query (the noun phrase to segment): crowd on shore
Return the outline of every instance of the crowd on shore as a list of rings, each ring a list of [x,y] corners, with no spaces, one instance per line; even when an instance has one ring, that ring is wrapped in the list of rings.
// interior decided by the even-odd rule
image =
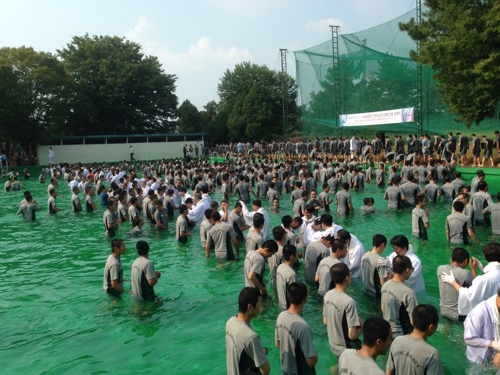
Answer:
[[[441,317],[463,323],[468,360],[484,367],[500,364],[500,299],[500,244],[491,243],[484,246],[485,267],[464,248],[469,240],[477,241],[475,231],[478,226],[491,226],[493,234],[500,234],[500,204],[493,204],[483,170],[468,184],[455,169],[456,163],[467,164],[461,153],[464,141],[460,134],[454,149],[449,137],[441,147],[431,148],[428,136],[416,137],[401,149],[401,136],[395,136],[395,152],[377,137],[368,145],[353,135],[341,151],[336,139],[298,144],[237,145],[217,146],[214,151],[233,159],[211,164],[208,159],[181,159],[139,163],[133,159],[114,165],[85,165],[52,164],[40,172],[39,183],[47,183],[47,209],[50,214],[61,214],[57,201],[68,190],[71,194],[71,208],[74,212],[103,210],[103,231],[110,237],[111,251],[105,266],[103,288],[116,299],[124,292],[121,258],[125,251],[125,243],[117,236],[124,231],[139,234],[145,224],[164,231],[175,223],[176,241],[189,244],[192,231],[198,230],[206,256],[225,261],[244,257],[245,286],[238,297],[239,313],[226,323],[227,374],[270,373],[266,352],[249,322],[258,315],[269,288],[275,288],[282,311],[276,322],[276,344],[280,350],[282,373],[313,373],[318,358],[310,328],[300,314],[308,300],[306,284],[317,285],[332,354],[338,358],[340,373],[365,374],[383,373],[373,360],[389,351],[387,373],[443,374],[443,368],[438,351],[425,341],[436,332],[439,322],[438,310],[432,306],[418,303],[418,294],[425,290],[421,261],[403,234],[387,239],[382,233],[373,236],[371,249],[366,249],[354,232],[335,223],[334,217],[373,213],[373,198],[365,197],[363,206],[354,208],[349,191],[363,191],[367,183],[384,187],[389,209],[405,209],[412,215],[412,235],[425,241],[430,223],[426,201],[450,204],[451,212],[444,225],[448,241],[455,247],[449,264],[438,268]],[[139,240],[136,248],[138,257],[132,266],[131,276],[132,294],[141,300],[156,300],[154,288],[161,276],[149,259],[149,244]],[[357,313],[356,301],[347,293],[352,278],[362,278],[366,295],[381,301],[383,318],[371,317],[363,321]],[[34,220],[41,207],[30,192],[26,192],[18,212],[27,220]],[[267,208],[272,212],[282,213],[281,225],[271,228]],[[481,164],[473,152],[474,166],[493,163],[493,155],[486,154]],[[286,213],[279,203],[290,198],[292,210]],[[380,256],[389,244],[395,250],[387,259]],[[296,267],[304,267],[304,281],[298,281]],[[224,198],[218,203],[210,197],[217,190]]]

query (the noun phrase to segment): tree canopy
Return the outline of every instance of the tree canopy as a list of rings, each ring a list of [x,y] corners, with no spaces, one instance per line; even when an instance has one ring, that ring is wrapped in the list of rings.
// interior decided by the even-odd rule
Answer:
[[[58,52],[64,66],[72,78],[72,86],[73,92],[69,99],[71,111],[67,121],[71,124],[71,133],[77,135],[146,133],[169,132],[174,131],[178,100],[175,91],[176,76],[164,72],[157,58],[153,56],[145,56],[141,51],[141,46],[124,38],[105,36],[86,36],[74,37],[70,43]]]
[[[178,128],[177,128],[180,133],[186,133],[201,132],[203,125],[202,121],[202,117],[196,106],[186,99],[181,105],[178,110],[178,121],[177,119]]]
[[[448,104],[450,110],[457,116],[457,120],[468,126],[474,122],[478,123],[488,117],[492,117],[500,97],[500,3],[496,0],[426,0],[425,4],[428,10],[423,13],[422,22],[418,25],[413,18],[407,23],[400,24],[401,29],[407,31],[411,38],[420,42],[420,53],[412,51],[411,57],[420,63],[428,65],[437,71],[435,77],[438,82],[438,89],[444,102]]]
[[[293,130],[297,123],[297,89],[294,79],[288,75],[283,76],[281,72],[275,72],[264,66],[244,62],[236,65],[233,71],[226,70],[218,86],[218,93],[220,98],[219,109],[220,116],[216,116],[217,121],[222,120],[221,116],[227,117],[227,124],[229,139],[243,141],[269,140],[282,137],[284,133],[282,102],[283,90],[287,101],[289,117],[287,131]]]
[[[63,121],[67,114],[67,102],[69,78],[63,66],[56,57],[49,53],[43,52],[36,52],[32,48],[22,47],[18,48],[0,48],[0,138],[21,144],[26,151],[32,149],[40,138],[57,124]]]

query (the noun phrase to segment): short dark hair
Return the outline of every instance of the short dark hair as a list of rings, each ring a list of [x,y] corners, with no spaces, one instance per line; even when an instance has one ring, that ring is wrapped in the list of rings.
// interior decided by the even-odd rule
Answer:
[[[409,248],[409,242],[407,237],[403,235],[397,235],[391,238],[391,245],[403,248]]]
[[[287,288],[287,292],[286,294],[290,304],[296,305],[300,305],[308,295],[308,291],[306,286],[304,283],[300,282],[292,282]]]
[[[426,304],[422,304],[416,306],[411,314],[413,327],[419,331],[424,332],[428,329],[429,325],[433,324],[436,325],[439,321],[439,317],[437,309],[434,306]]]
[[[221,220],[221,216],[219,212],[217,211],[212,211],[212,212],[210,216],[211,219],[215,221],[219,221]]]
[[[337,232],[337,238],[339,238],[345,241],[350,240],[351,238],[351,236],[349,232],[343,229],[342,229]]]
[[[377,247],[381,246],[383,244],[387,244],[387,239],[385,235],[379,234],[375,234],[372,239],[372,246]]]
[[[384,319],[379,317],[370,317],[364,322],[363,327],[363,344],[369,347],[373,347],[376,345],[376,341],[379,339],[384,342],[392,335],[391,328],[390,324]]]
[[[342,263],[336,263],[331,267],[330,272],[331,277],[332,281],[335,285],[344,283],[345,278],[349,276],[350,272],[349,268],[346,264]]]
[[[297,254],[297,251],[296,246],[289,244],[288,244],[283,247],[283,257],[285,261],[289,261],[291,256],[293,256]]]
[[[484,181],[479,181],[477,185],[478,190],[483,191],[488,187],[487,182],[483,180]]]
[[[281,221],[284,226],[284,227],[288,228],[291,224],[293,220],[293,219],[290,215],[286,215],[282,217]]]
[[[458,200],[454,202],[453,205],[454,210],[458,212],[462,212],[464,208],[464,203]]]
[[[258,207],[262,207],[262,204],[260,200],[254,200],[252,203],[252,205],[254,205]]]
[[[121,247],[122,243],[124,243],[124,241],[122,239],[118,238],[114,239],[113,239],[111,243],[111,252],[114,252],[114,249],[117,248]]]
[[[462,248],[455,248],[452,252],[452,261],[459,263],[461,263],[465,261],[470,259],[470,255],[468,251],[466,249]]]
[[[321,216],[321,220],[322,224],[324,224],[329,227],[331,227],[333,224],[333,220],[332,215],[328,214],[324,214],[322,215]]]
[[[259,289],[252,287],[245,287],[240,291],[238,299],[238,307],[240,313],[246,313],[248,308],[249,304],[255,307],[259,301],[259,298],[261,298],[261,294]]]
[[[188,208],[186,204],[181,204],[179,207],[179,213],[182,214],[187,210],[188,210]]]
[[[404,255],[398,255],[393,259],[392,264],[392,268],[394,273],[397,274],[403,274],[405,270],[409,268],[413,268],[410,258]]]
[[[204,215],[206,219],[211,219],[211,215],[213,211],[211,208],[209,208],[205,210]]]
[[[278,250],[278,244],[273,240],[267,240],[262,244],[261,248],[266,248],[268,251],[269,252],[273,254],[277,252]]]
[[[500,244],[498,243],[490,243],[486,245],[485,245],[483,249],[483,254],[485,258],[488,262],[497,261],[495,262],[500,262]]]
[[[276,226],[273,230],[272,232],[274,240],[278,241],[282,240],[285,235],[286,237],[286,232],[284,228],[280,226]]]
[[[259,213],[256,213],[253,217],[252,222],[253,226],[258,229],[264,225],[265,219],[263,215]]]
[[[338,250],[343,250],[345,247],[345,242],[343,239],[337,238],[338,239],[333,240],[331,248],[332,253],[338,252],[336,251]]]
[[[142,256],[148,254],[148,253],[150,249],[149,245],[146,241],[142,240],[141,240],[137,242],[136,247],[137,253]]]

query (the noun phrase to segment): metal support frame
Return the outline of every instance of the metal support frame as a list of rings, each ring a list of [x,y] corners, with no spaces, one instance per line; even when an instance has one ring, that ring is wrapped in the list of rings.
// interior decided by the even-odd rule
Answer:
[[[336,26],[330,25],[331,30],[332,34],[332,68],[333,72],[334,104],[335,109],[334,113],[335,119],[335,123],[337,130],[337,134],[340,129],[340,137],[342,137],[342,130],[340,125],[339,117],[342,112],[341,93],[340,89],[341,85],[340,70],[339,41],[339,32],[340,26]]]
[[[282,99],[283,133],[283,139],[285,142],[288,138],[287,130],[288,132],[288,93],[286,85],[287,65],[287,58],[286,60],[287,49],[280,49],[281,60],[282,86]]]
[[[419,62],[417,62],[417,85],[416,89],[417,99],[418,106],[416,110],[416,120],[419,134],[423,134],[424,129],[423,102],[423,73],[422,64]],[[416,21],[420,26],[422,19],[422,7],[421,0],[416,0]],[[420,55],[420,51],[421,45],[419,39],[416,42],[416,49],[417,55]]]

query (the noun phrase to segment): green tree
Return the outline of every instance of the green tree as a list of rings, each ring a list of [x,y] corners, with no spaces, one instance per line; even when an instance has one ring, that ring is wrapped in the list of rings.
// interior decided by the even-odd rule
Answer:
[[[407,23],[400,24],[400,28],[408,33],[412,39],[420,42],[420,54],[412,51],[411,56],[417,61],[428,65],[437,71],[435,77],[438,82],[438,87],[442,100],[449,105],[449,109],[457,116],[457,120],[468,126],[474,122],[478,123],[488,117],[492,117],[500,97],[500,3],[496,0],[426,0],[425,4],[428,9],[423,15],[422,23],[417,24],[413,18]]]
[[[202,132],[202,118],[197,108],[190,101],[186,99],[181,105],[178,110],[178,131],[181,133],[185,133]]]
[[[202,120],[203,127],[203,131],[207,133],[206,139],[213,144],[220,143],[225,143],[229,141],[228,136],[228,131],[227,124],[228,116],[224,111],[220,111],[219,108],[220,107],[215,101],[211,101],[202,108],[204,108],[200,113]]]
[[[105,36],[92,36],[87,35],[76,37],[62,49],[58,50],[59,56],[72,77],[74,93],[70,98],[71,114],[68,121],[71,125],[71,133],[80,135],[109,134],[174,132],[178,101],[175,91],[176,76],[164,72],[157,58],[153,56],[145,56],[141,51],[141,46],[124,38]]]
[[[227,125],[230,141],[249,141],[278,139],[283,136],[283,119],[282,102],[283,90],[287,101],[289,117],[288,122],[288,133],[296,128],[297,110],[296,100],[297,96],[297,88],[294,80],[291,76],[273,71],[266,67],[246,62],[236,65],[233,71],[226,70],[218,86],[218,92],[220,99],[220,110],[227,118]]]
[[[59,124],[64,123],[67,112],[66,100],[69,81],[69,77],[64,68],[54,55],[44,52],[37,52],[28,47],[0,49],[0,137],[4,140],[20,144],[25,151],[34,151],[37,142]]]

